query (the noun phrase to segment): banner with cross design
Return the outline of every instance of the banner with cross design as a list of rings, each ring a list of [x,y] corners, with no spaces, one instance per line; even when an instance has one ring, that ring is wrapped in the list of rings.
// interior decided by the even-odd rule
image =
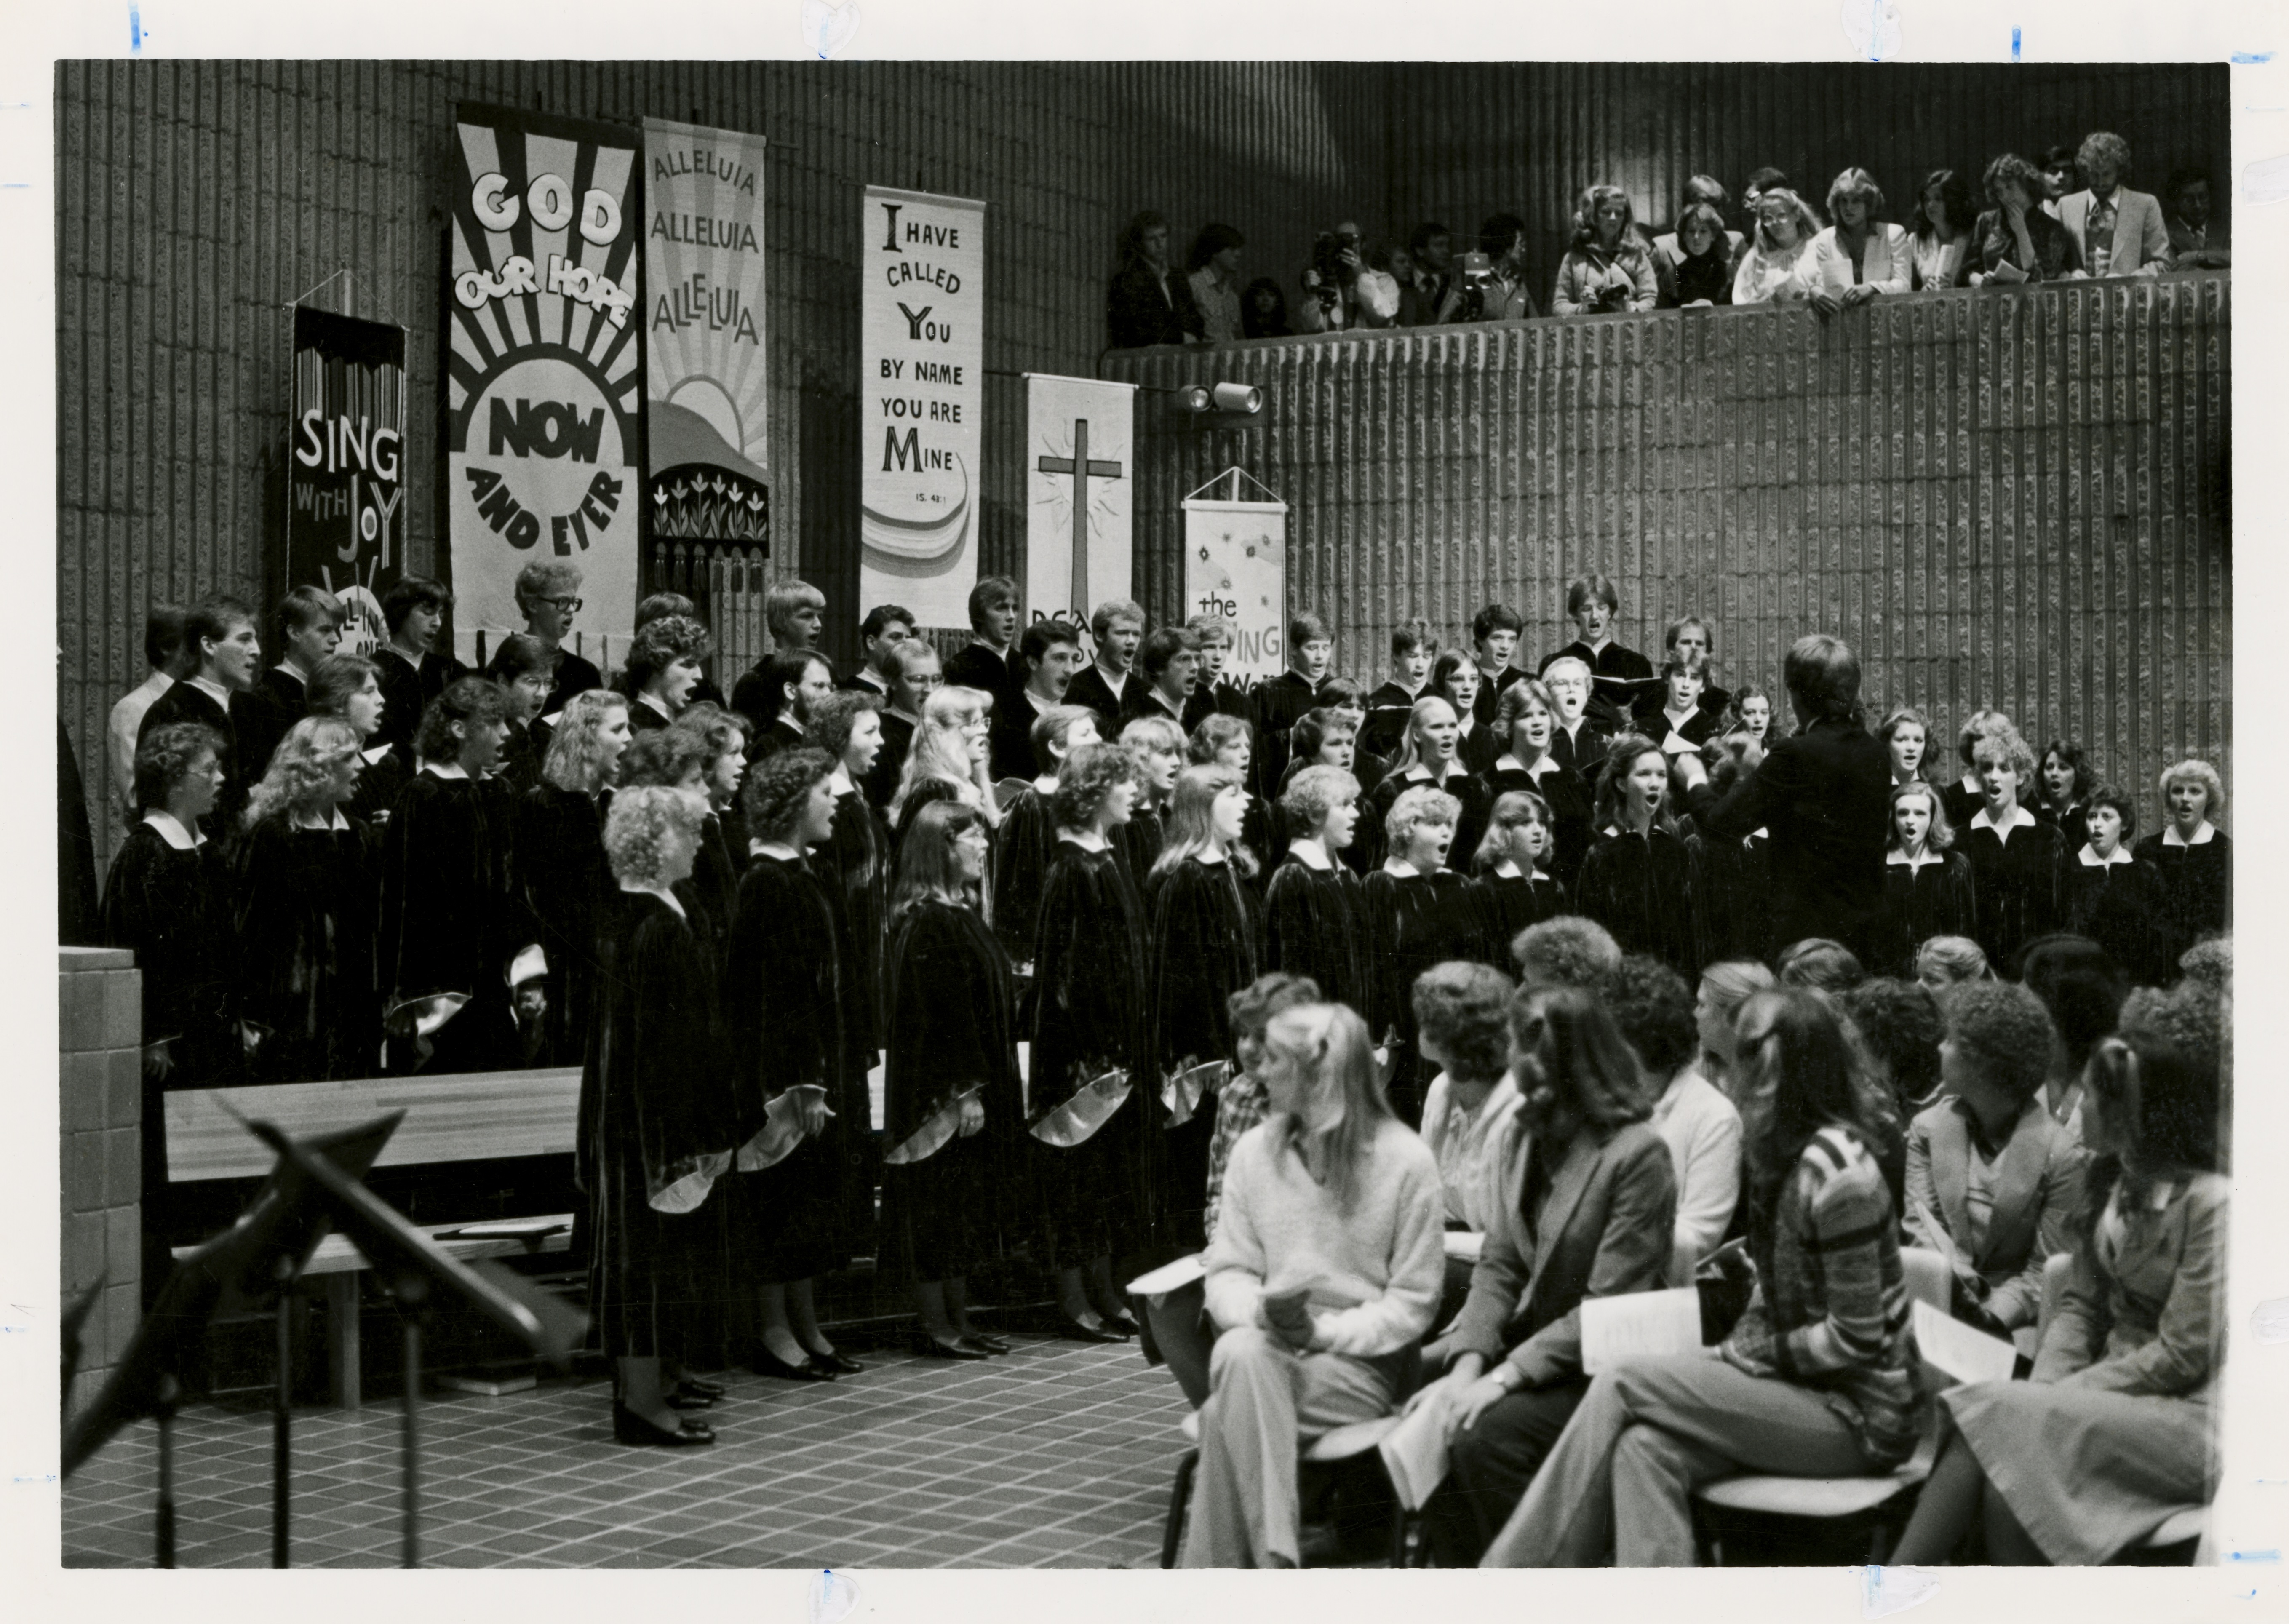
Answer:
[[[1066,617],[1086,630],[1093,606],[1107,600],[1133,598],[1134,385],[1031,373],[1025,375],[1029,411],[1025,458],[1028,499],[1025,609],[1027,620]]]

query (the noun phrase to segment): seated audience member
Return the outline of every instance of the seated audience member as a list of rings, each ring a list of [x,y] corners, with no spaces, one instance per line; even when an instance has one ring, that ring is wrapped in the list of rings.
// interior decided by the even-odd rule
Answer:
[[[1456,708],[1442,697],[1425,696],[1412,705],[1400,754],[1368,799],[1375,826],[1385,823],[1398,800],[1411,790],[1431,788],[1456,800],[1459,808],[1452,844],[1444,857],[1456,871],[1467,873],[1487,825],[1493,798],[1484,780],[1469,772],[1459,758],[1460,729]],[[1394,848],[1378,845],[1376,849],[1395,856]]]
[[[2065,921],[2068,853],[2059,831],[2041,823],[2018,801],[2021,791],[2034,776],[2033,753],[2015,730],[1983,735],[1973,747],[1984,804],[1970,819],[1959,842],[1971,867],[1978,939],[1990,966],[2015,979],[2018,954],[2026,943],[2061,927]]]
[[[1198,232],[1187,258],[1187,284],[1200,322],[1200,335],[1207,343],[1229,343],[1241,338],[1239,274],[1245,238],[1234,227],[1211,223]]]
[[[1395,279],[1369,269],[1365,261],[1362,235],[1356,222],[1346,220],[1316,238],[1312,262],[1303,270],[1299,281],[1304,295],[1291,309],[1291,318],[1297,332],[1312,333],[1390,326],[1397,317],[1399,291]]]
[[[375,741],[410,748],[427,705],[454,682],[469,674],[467,668],[449,653],[436,651],[436,642],[445,614],[452,608],[453,596],[442,584],[424,577],[403,576],[382,597],[382,613],[390,641],[371,656],[379,672],[385,704],[381,731]]]
[[[1521,991],[1566,986],[1596,992],[1620,966],[1624,956],[1621,946],[1601,925],[1580,916],[1568,915],[1544,921],[1521,932],[1507,944],[1512,961],[1518,964]]]
[[[1989,983],[1957,989],[1944,1004],[1947,1035],[1940,1047],[1944,1098],[1914,1117],[1909,1133],[1905,1238],[1948,1259],[1953,1280],[1954,1317],[2001,1338],[2035,1325],[2047,1257],[2067,1249],[2071,1214],[2079,1192],[2078,1149],[2044,1105],[2043,1088],[2054,1035],[2042,1000],[2021,984]]]
[[[1535,673],[1557,685],[1551,675],[1558,661],[1571,658],[1581,662],[1595,682],[1585,713],[1599,732],[1608,736],[1620,730],[1641,695],[1653,689],[1655,672],[1647,657],[1615,641],[1611,635],[1619,617],[1618,592],[1611,579],[1598,573],[1575,579],[1567,589],[1567,615],[1576,623],[1577,639],[1542,660]],[[1564,744],[1558,747],[1561,763],[1582,769],[1582,760]],[[1560,724],[1571,733],[1569,720],[1561,711]]]
[[[2131,163],[2129,143],[2116,133],[2100,131],[2086,136],[2077,154],[2077,166],[2086,188],[2059,199],[2058,222],[2080,246],[2082,267],[2093,277],[2157,275],[2171,268],[2171,248],[2161,203],[2151,195],[2133,191],[2122,185]]]
[[[1695,175],[1685,184],[1681,206],[1671,231],[1652,238],[1652,245],[1661,308],[1730,303],[1733,268],[1746,243],[1742,235],[1727,228],[1724,213],[1731,200],[1724,186],[1711,176]]]
[[[1480,682],[1473,711],[1479,723],[1495,722],[1496,707],[1504,690],[1530,673],[1512,664],[1525,627],[1522,617],[1506,604],[1495,602],[1486,605],[1473,617],[1472,627],[1472,645]]]
[[[1779,984],[1769,967],[1759,960],[1736,959],[1718,961],[1704,967],[1699,981],[1695,1012],[1699,1047],[1698,1066],[1703,1076],[1737,1105],[1738,1091],[1735,1086],[1739,1058],[1735,1018],[1741,1006],[1753,994],[1775,988]]]
[[[1364,941],[1365,898],[1360,880],[1341,859],[1353,844],[1360,816],[1358,782],[1349,772],[1334,766],[1308,765],[1294,775],[1281,798],[1282,822],[1288,832],[1287,850],[1265,886],[1264,963],[1267,970],[1311,978],[1328,1000],[1370,1010],[1375,1000],[1375,965]]]
[[[1988,208],[1974,222],[1963,281],[1972,287],[2060,280],[2084,269],[2080,234],[2071,233],[2038,206],[2042,175],[2021,155],[2006,153],[1990,162],[1982,180]]]
[[[1965,273],[1971,249],[1971,231],[1974,216],[1968,182],[1958,171],[1946,167],[1927,173],[1919,187],[1911,225],[1910,255],[1915,291],[1939,291],[1958,286]]]
[[[2090,1055],[2100,1041],[2116,1031],[2123,1006],[2133,987],[2119,964],[2091,939],[2061,933],[2030,943],[2022,957],[2022,985],[2044,1003],[2056,1037],[2049,1058],[2043,1095],[2049,1113],[2074,1142],[2080,1143],[2083,1080]]]
[[[1776,168],[1767,166],[1752,171],[1744,185],[1743,198],[1743,209],[1753,214],[1761,198],[1775,189],[1792,189],[1792,183],[1786,174]]]
[[[2076,149],[2072,145],[2056,144],[2044,149],[2040,155],[2038,186],[2033,195],[2038,199],[2041,211],[2054,220],[2058,219],[2060,201],[2080,187],[2076,163]]]
[[[1912,782],[1928,782],[1926,768],[1928,756],[1931,729],[1924,712],[1911,706],[1897,706],[1887,713],[1875,735],[1886,746],[1890,762],[1892,784],[1894,789]],[[1951,830],[1953,808],[1942,794],[1941,809],[1949,814]]]
[[[2094,941],[2139,984],[2159,985],[2168,979],[2173,929],[2169,920],[2160,871],[2151,863],[2137,859],[2129,843],[2135,830],[2135,801],[2124,791],[2102,786],[2090,799],[2083,817],[2087,837],[2068,869],[2068,929]]]
[[[766,686],[772,656],[816,650],[823,630],[825,599],[818,588],[804,581],[790,577],[773,581],[765,594],[765,624],[773,645],[773,653],[763,656],[736,681],[729,706],[746,717],[751,747],[767,733],[776,715]]]
[[[1241,337],[1247,339],[1294,336],[1286,294],[1276,279],[1264,275],[1252,281],[1243,292],[1241,309]]]
[[[1732,302],[1736,306],[1809,300],[1815,286],[1811,260],[1813,241],[1822,229],[1816,215],[1795,193],[1782,187],[1763,193],[1751,207],[1757,224],[1750,250],[1742,257],[1735,275]]]
[[[1673,1287],[1692,1286],[1697,1265],[1719,1246],[1733,1220],[1740,1189],[1742,1124],[1738,1109],[1703,1075],[1697,1062],[1699,1045],[1694,994],[1681,976],[1656,960],[1631,954],[1606,982],[1603,1002],[1639,1063],[1642,1096],[1652,1103],[1649,1123],[1670,1150],[1678,1188],[1676,1220],[1665,1284]]]
[[[1579,1309],[1583,1300],[1658,1289],[1671,1259],[1678,1195],[1671,1153],[1652,1127],[1636,1062],[1612,1018],[1590,991],[1531,988],[1518,994],[1510,1009],[1510,1074],[1521,1099],[1499,1185],[1504,1197],[1493,1212],[1465,1303],[1454,1325],[1424,1350],[1425,1371],[1444,1373],[1414,1403],[1442,1405],[1451,1448],[1449,1477],[1426,1509],[1434,1553],[1444,1566],[1471,1566],[1508,1517],[1578,1404],[1587,1383],[1581,1368]]]
[[[1119,267],[1111,283],[1107,300],[1108,347],[1115,349],[1183,344],[1202,338],[1202,322],[1187,280],[1169,261],[1170,228],[1166,217],[1154,210],[1136,214],[1121,233],[1118,246]]]
[[[1886,206],[1881,189],[1868,171],[1854,167],[1842,171],[1832,183],[1828,196],[1828,211],[1835,223],[1817,233],[1813,240],[1806,275],[1811,304],[1821,315],[1828,316],[1884,295],[1901,295],[1911,291],[1912,256],[1905,228],[1883,219]]]
[[[1780,984],[1829,994],[1844,993],[1867,978],[1860,959],[1840,943],[1822,938],[1806,938],[1790,944],[1780,952],[1775,966]]]
[[[1023,684],[1023,674],[1017,665],[1020,601],[1017,583],[1005,575],[982,578],[969,594],[968,613],[972,633],[971,641],[944,662],[945,681],[993,695],[998,712],[1009,705]]]
[[[1368,696],[1368,719],[1360,738],[1360,747],[1389,760],[1400,752],[1414,705],[1426,693],[1440,645],[1425,621],[1417,618],[1401,622],[1391,634],[1391,676]]]
[[[1525,678],[1504,689],[1494,721],[1495,737],[1505,746],[1484,776],[1491,794],[1531,793],[1547,807],[1549,843],[1544,863],[1554,880],[1571,895],[1591,840],[1594,789],[1588,776],[1567,768],[1556,755],[1559,702],[1551,688],[1537,678]],[[1565,665],[1567,673],[1580,673],[1582,666],[1577,660]],[[1577,686],[1586,689],[1586,678],[1580,678]]]
[[[1142,696],[1142,681],[1135,669],[1147,620],[1143,609],[1130,601],[1116,599],[1099,603],[1091,613],[1090,630],[1096,650],[1093,661],[1073,676],[1063,702],[1085,706],[1097,712],[1101,736],[1116,737],[1123,723],[1133,714]]]
[[[259,664],[259,641],[252,610],[235,598],[218,597],[203,601],[189,611],[185,625],[185,643],[195,658],[190,674],[162,693],[147,710],[139,728],[139,741],[163,728],[194,724],[215,735],[221,777],[213,810],[213,831],[226,845],[235,839],[249,792],[267,767],[267,760],[251,761],[250,747],[259,740],[267,706],[251,693]]]
[[[2160,830],[2140,840],[2133,850],[2137,859],[2152,864],[2161,875],[2165,913],[2173,954],[2181,952],[2208,934],[2231,930],[2232,843],[2218,824],[2225,817],[2226,800],[2221,777],[2212,765],[2189,758],[2165,769],[2158,782],[2165,822]]]
[[[1457,648],[1441,651],[1434,663],[1427,691],[1447,699],[1458,719],[1457,756],[1466,771],[1481,776],[1492,768],[1503,747],[1492,728],[1479,723],[1477,705],[1482,687],[1482,678],[1472,657]]]
[[[1892,791],[1882,907],[1871,940],[1870,962],[1883,975],[1912,975],[1918,945],[1934,936],[1976,935],[1977,923],[1974,887],[1968,860],[1952,848],[1956,840],[1936,791],[1920,781],[1897,784]]]
[[[1219,1333],[1210,1363],[1210,1395],[1200,1413],[1199,1487],[1182,1560],[1189,1567],[1298,1565],[1296,1463],[1299,1446],[1328,1429],[1385,1414],[1406,1397],[1417,1346],[1437,1308],[1441,1269],[1439,1174],[1431,1151],[1393,1117],[1381,1090],[1366,1024],[1346,1006],[1316,1004],[1283,1010],[1268,1025],[1264,1081],[1272,1113],[1233,1148],[1220,1192],[1216,1230],[1205,1257],[1207,1308]]]
[[[1992,978],[1993,972],[1978,941],[1964,936],[1942,935],[1929,938],[1917,947],[1914,973],[1919,983],[1938,992],[1955,985]]]
[[[1576,201],[1572,241],[1559,265],[1552,297],[1551,314],[1561,316],[1648,310],[1655,307],[1658,284],[1652,257],[1639,238],[1628,195],[1622,187],[1600,184],[1586,187]]]
[[[994,705],[992,718],[992,777],[997,781],[1028,781],[1049,770],[1049,764],[1036,758],[1031,741],[1034,724],[1051,709],[1066,704],[1073,680],[1084,663],[1078,631],[1066,620],[1048,618],[1028,625],[1019,643],[1016,672],[1021,679],[1019,689],[1006,704]]]
[[[2103,1040],[2093,1056],[2085,1112],[2085,1141],[2094,1155],[2072,1221],[2072,1268],[2040,1341],[2030,1381],[1964,1384],[1941,1394],[1943,1445],[1893,1560],[1918,1564],[1950,1562],[1974,1527],[1983,1528],[1987,1564],[2098,1564],[2141,1545],[2176,1512],[2208,1504],[2217,1484],[2216,1391],[2224,1339],[2229,1180],[2218,1170],[2221,1078],[2213,1047],[2197,1059],[2126,1007],[2122,1035]]]
[[[1421,1052],[1427,1065],[1438,1068],[1425,1095],[1422,1134],[1439,1165],[1446,1226],[1481,1238],[1511,1198],[1503,1178],[1507,1163],[1506,1141],[1520,1097],[1509,1078],[1508,1017],[1514,985],[1507,975],[1484,964],[1450,960],[1435,966],[1417,978],[1411,991]],[[1457,1308],[1456,1262],[1464,1288],[1478,1250],[1475,1239],[1457,1250],[1449,1246],[1448,1289]]]
[[[1320,690],[1329,678],[1333,655],[1333,633],[1320,616],[1307,611],[1293,616],[1287,625],[1288,669],[1257,686],[1252,696],[1259,757],[1258,792],[1277,792],[1290,759],[1289,734],[1298,719],[1320,704]]]
[[[1200,683],[1200,644],[1189,631],[1175,627],[1160,627],[1147,636],[1142,643],[1138,663],[1143,686],[1128,709],[1128,716],[1160,715],[1181,728]]]
[[[573,619],[584,606],[579,594],[585,576],[578,567],[562,560],[549,560],[525,565],[518,573],[514,589],[516,606],[525,623],[525,634],[537,640],[547,652],[549,688],[538,713],[545,718],[557,716],[576,694],[604,686],[603,675],[595,665],[562,645],[571,631]]]
[[[1625,1360],[1594,1378],[1515,1512],[1488,1548],[1481,1565],[1537,1567],[1693,1565],[1695,1556],[1690,1497],[1699,1484],[1743,1472],[1838,1478],[1885,1473],[1911,1453],[1921,1421],[1894,1206],[1878,1163],[1850,1040],[1838,1015],[1813,993],[1787,989],[1753,996],[1739,1013],[1744,1112],[1748,1259],[1756,1278],[1747,1309],[1714,1359],[1703,1353]]]
[[[1945,1036],[1945,1025],[1938,999],[1931,989],[1911,980],[1877,977],[1862,982],[1839,997],[1838,1004],[1858,1034],[1875,1080],[1886,1088],[1899,1120],[1908,1123],[1944,1097],[1939,1047]]]
[[[1605,926],[1627,951],[1649,953],[1685,975],[1696,969],[1687,851],[1669,807],[1670,759],[1643,735],[1628,734],[1614,741],[1599,777],[1593,825],[1597,831],[1573,894],[1578,912]]]
[[[2225,232],[2211,219],[2211,186],[2206,173],[2197,168],[2180,168],[2170,174],[2163,196],[2171,258],[2169,268],[2178,270],[2229,268],[2231,258]]]
[[[1495,797],[1489,813],[1487,828],[1473,860],[1489,955],[1529,927],[1568,911],[1567,888],[1544,871],[1551,848],[1552,814],[1547,801],[1531,791],[1511,791]]]
[[[135,818],[133,784],[135,755],[141,722],[153,703],[173,684],[188,677],[196,668],[196,650],[187,644],[184,633],[186,612],[178,606],[161,604],[153,606],[146,617],[144,649],[149,673],[144,681],[115,704],[107,720],[107,760],[111,774],[112,806],[125,816],[131,827]]]
[[[2040,755],[2035,786],[2024,801],[2038,820],[2060,831],[2070,856],[2079,851],[2087,841],[2086,810],[2094,779],[2087,753],[2078,744],[2054,738]]]
[[[889,697],[881,712],[881,747],[863,786],[871,805],[885,808],[898,783],[924,702],[945,681],[937,649],[921,639],[911,639],[892,647],[883,672],[889,682]],[[996,699],[997,711],[1004,701]]]

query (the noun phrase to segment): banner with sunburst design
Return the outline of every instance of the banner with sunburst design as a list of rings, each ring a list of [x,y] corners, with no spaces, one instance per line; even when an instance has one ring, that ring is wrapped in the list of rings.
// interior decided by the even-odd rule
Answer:
[[[639,303],[638,236],[643,193],[634,129],[462,102],[456,109],[457,165],[445,299],[447,482],[456,652],[467,661],[524,624],[513,598],[516,574],[537,560],[567,561],[583,571],[579,646],[617,651],[632,629],[641,561],[644,322]]]
[[[762,186],[766,139],[759,135],[646,119],[644,248],[647,362],[648,521],[654,537],[723,542],[768,550],[770,538]]]

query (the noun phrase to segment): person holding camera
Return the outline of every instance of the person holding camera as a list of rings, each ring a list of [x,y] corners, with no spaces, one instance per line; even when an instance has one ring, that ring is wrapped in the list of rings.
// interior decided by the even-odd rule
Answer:
[[[1560,315],[1596,314],[1654,309],[1659,290],[1652,258],[1636,234],[1631,207],[1625,191],[1612,185],[1592,185],[1583,191],[1576,205],[1573,241],[1560,265],[1553,293],[1552,313]]]
[[[1516,214],[1502,213],[1487,218],[1480,227],[1479,252],[1460,255],[1454,285],[1436,318],[1440,323],[1536,318],[1542,314],[1526,284],[1525,224]]]
[[[1387,273],[1368,269],[1363,256],[1360,230],[1355,222],[1346,221],[1315,238],[1312,263],[1300,276],[1305,296],[1292,313],[1296,331],[1307,333],[1389,327],[1399,312],[1400,292],[1398,282]]]

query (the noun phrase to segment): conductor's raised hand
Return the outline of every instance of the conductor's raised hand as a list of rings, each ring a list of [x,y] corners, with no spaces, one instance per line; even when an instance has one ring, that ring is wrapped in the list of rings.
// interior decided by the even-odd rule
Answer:
[[[827,1124],[836,1115],[827,1107],[823,1095],[815,1096],[807,1095],[796,1103],[797,1119],[804,1137],[816,1137],[823,1133]]]
[[[961,1098],[958,1130],[959,1136],[965,1137],[970,1136],[982,1130],[986,1118],[981,1099],[973,1093]]]

